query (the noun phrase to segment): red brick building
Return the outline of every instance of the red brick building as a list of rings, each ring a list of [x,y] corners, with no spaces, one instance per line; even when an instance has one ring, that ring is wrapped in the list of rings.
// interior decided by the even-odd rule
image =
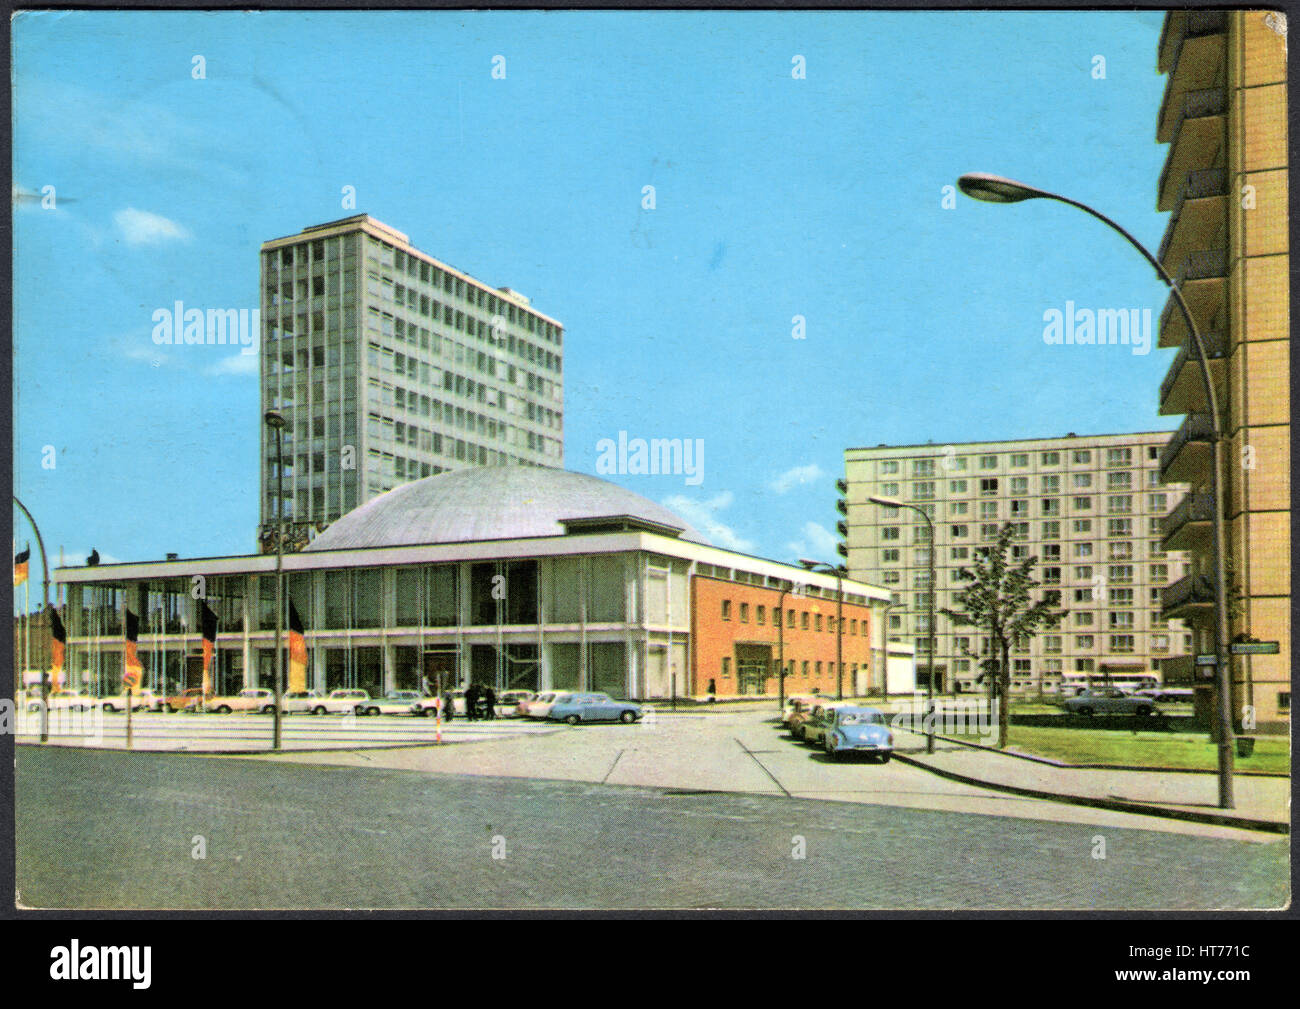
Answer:
[[[786,693],[813,692],[836,695],[837,604],[831,591],[818,596],[783,593],[778,589],[696,575],[692,580],[692,695],[709,695],[711,682],[718,697],[778,694],[777,665],[783,658],[786,671]],[[843,693],[847,696],[861,695],[880,686],[872,655],[870,606],[846,601],[842,605],[843,632],[841,641]]]

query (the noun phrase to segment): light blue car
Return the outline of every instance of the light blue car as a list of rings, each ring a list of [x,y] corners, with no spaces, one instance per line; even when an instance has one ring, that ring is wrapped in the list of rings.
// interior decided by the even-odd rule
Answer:
[[[824,729],[823,744],[828,758],[833,761],[857,753],[866,754],[882,763],[889,762],[893,748],[893,738],[884,713],[878,709],[868,707],[840,706],[825,713],[826,725]]]
[[[547,716],[550,720],[563,721],[573,726],[583,722],[606,721],[618,721],[629,725],[642,717],[642,707],[632,702],[613,699],[606,693],[574,693],[555,702]]]

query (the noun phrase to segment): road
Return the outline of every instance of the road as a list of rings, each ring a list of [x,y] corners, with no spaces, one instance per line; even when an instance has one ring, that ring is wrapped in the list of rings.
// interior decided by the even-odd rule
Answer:
[[[832,801],[807,795],[823,771],[846,775],[818,794],[923,791],[938,779],[902,765],[828,765],[755,720],[751,745],[737,746],[734,725],[700,716],[695,724],[567,729],[526,742],[571,748],[569,780],[446,770],[375,766],[376,758],[466,760],[522,746],[522,739],[423,749],[292,755],[259,759],[22,746],[17,753],[17,875],[20,904],[30,907],[245,909],[294,908],[931,908],[1192,909],[1276,907],[1287,900],[1288,855],[1286,839],[1237,839],[1077,821],[1122,816],[1070,808],[1075,821],[1027,815],[1035,806],[1050,817],[1053,804],[1019,800],[1021,815],[991,815],[994,799],[933,792],[983,811],[908,808],[884,795],[873,801]],[[719,791],[699,786],[717,770],[682,776],[672,788],[609,783],[674,733],[696,733],[731,752],[724,762],[749,784],[749,764],[769,783],[767,792]],[[611,747],[624,751],[615,763],[577,776],[595,751]],[[558,750],[533,754],[542,765],[558,761]],[[693,760],[706,765],[707,746]]]

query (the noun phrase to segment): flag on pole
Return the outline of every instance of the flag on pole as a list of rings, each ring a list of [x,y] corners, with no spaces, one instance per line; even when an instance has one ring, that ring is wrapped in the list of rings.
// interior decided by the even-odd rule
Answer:
[[[13,584],[16,587],[28,581],[29,571],[30,547],[26,548],[14,556],[14,567]]]
[[[125,612],[125,639],[123,685],[129,689],[135,689],[139,684],[143,668],[139,659],[137,650],[139,623],[137,615],[128,609]]]
[[[292,601],[289,602],[289,627],[288,640],[289,662],[288,692],[305,692],[308,658],[303,625],[297,610]]]
[[[52,604],[48,609],[51,633],[51,653],[52,689],[57,692],[60,688],[61,676],[65,661],[66,643],[67,638],[66,631],[58,612]]]
[[[202,689],[205,696],[211,691],[211,679],[210,672],[215,646],[219,621],[217,615],[205,602],[200,602],[200,615],[203,655],[203,670]]]

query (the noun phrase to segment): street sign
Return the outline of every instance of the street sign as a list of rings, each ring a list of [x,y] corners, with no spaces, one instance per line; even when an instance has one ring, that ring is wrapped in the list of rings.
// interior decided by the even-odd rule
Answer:
[[[1217,658],[1215,654],[1204,654],[1195,656],[1195,666],[1212,666],[1216,665]]]
[[[1230,648],[1231,654],[1238,655],[1273,654],[1279,654],[1280,644],[1276,641],[1259,641],[1255,642],[1231,643]]]

